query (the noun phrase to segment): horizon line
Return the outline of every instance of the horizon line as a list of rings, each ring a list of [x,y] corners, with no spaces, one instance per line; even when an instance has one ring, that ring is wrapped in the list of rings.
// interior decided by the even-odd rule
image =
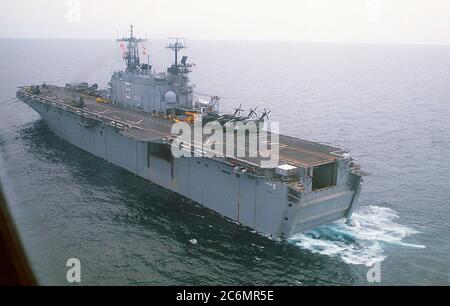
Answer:
[[[272,39],[260,39],[256,38],[252,39],[246,39],[238,38],[240,39],[218,38],[191,38],[187,37],[188,40],[201,41],[247,42],[264,42],[287,43],[318,43],[345,44],[384,45],[413,45],[436,46],[450,46],[450,42],[447,43],[443,42],[394,42],[370,41],[355,41],[323,40],[294,40]],[[14,39],[19,40],[114,40],[114,41],[118,38],[92,37],[0,37],[0,40]],[[168,39],[168,37],[147,37],[147,40],[164,40]]]

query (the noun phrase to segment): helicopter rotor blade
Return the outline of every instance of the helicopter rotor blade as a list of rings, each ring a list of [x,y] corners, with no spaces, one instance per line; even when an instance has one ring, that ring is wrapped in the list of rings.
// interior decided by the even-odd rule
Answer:
[[[234,116],[239,116],[242,111],[242,104],[240,104],[238,108],[235,108]]]
[[[250,110],[248,114],[248,116],[249,118],[255,115],[257,116],[256,110],[257,108],[256,106],[253,110],[253,108],[250,108]]]

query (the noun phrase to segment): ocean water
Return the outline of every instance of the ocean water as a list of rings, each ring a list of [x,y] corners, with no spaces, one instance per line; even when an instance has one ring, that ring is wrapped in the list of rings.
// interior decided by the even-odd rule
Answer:
[[[450,46],[329,44],[227,41],[189,41],[187,53],[197,67],[191,76],[197,91],[222,97],[221,110],[226,112],[237,106],[266,108],[271,109],[270,120],[281,122],[281,132],[294,136],[335,144],[349,149],[367,173],[360,200],[361,208],[356,212],[350,225],[340,221],[298,235],[287,241],[270,240],[231,222],[191,201],[163,189],[105,161],[80,150],[54,135],[34,111],[14,98],[17,86],[44,81],[61,85],[73,81],[97,82],[101,87],[105,86],[112,71],[122,67],[119,46],[108,40],[0,40],[0,67],[2,74],[0,85],[0,129],[1,179],[11,204],[11,210],[34,270],[41,284],[66,284],[67,258],[79,257],[82,267],[82,284],[221,285],[259,284],[266,285],[369,285],[365,274],[376,262],[380,262],[381,284],[449,285],[450,274]],[[161,72],[170,62],[170,54],[164,50],[164,40],[147,42],[153,66]]]

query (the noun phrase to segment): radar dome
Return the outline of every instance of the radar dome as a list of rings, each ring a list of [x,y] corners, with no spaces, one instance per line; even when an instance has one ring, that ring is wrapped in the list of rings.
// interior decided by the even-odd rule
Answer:
[[[165,102],[168,103],[176,103],[176,93],[172,91],[169,91],[165,93]]]

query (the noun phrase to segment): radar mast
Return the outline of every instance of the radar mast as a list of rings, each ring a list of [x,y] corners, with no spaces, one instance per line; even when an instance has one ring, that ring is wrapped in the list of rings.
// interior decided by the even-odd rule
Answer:
[[[183,56],[179,64],[178,59],[178,52],[182,50],[182,49],[186,49],[186,46],[185,39],[184,39],[176,37],[174,38],[167,38],[172,41],[167,43],[166,48],[172,50],[174,53],[174,62],[171,67],[168,68],[168,72],[174,75],[180,75],[185,76],[192,71],[191,70],[192,64],[188,63],[187,62],[187,56]]]
[[[137,71],[140,69],[139,46],[139,44],[146,41],[146,39],[138,38],[135,37],[133,31],[133,25],[130,25],[130,36],[117,39],[117,41],[122,43],[126,43],[126,50],[123,57],[125,61],[126,65],[126,71]]]

